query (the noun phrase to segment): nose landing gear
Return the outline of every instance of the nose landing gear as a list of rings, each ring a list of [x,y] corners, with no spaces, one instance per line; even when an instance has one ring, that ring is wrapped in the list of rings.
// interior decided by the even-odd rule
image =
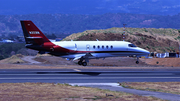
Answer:
[[[139,64],[139,61],[136,61],[136,64]]]
[[[136,65],[137,64],[139,64],[139,57],[137,57]]]

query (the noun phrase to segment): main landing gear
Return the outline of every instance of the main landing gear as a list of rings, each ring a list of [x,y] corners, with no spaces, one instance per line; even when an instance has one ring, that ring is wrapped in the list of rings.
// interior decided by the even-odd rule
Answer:
[[[88,61],[89,63],[89,58],[94,56],[91,55],[91,53],[85,53],[87,54],[83,56],[79,59],[78,64],[83,66],[87,66]]]
[[[88,59],[80,58],[80,61],[79,59],[78,64],[83,66],[87,66]],[[82,61],[85,60],[84,62]]]
[[[85,62],[79,61],[78,64],[80,65],[87,66],[87,62]]]

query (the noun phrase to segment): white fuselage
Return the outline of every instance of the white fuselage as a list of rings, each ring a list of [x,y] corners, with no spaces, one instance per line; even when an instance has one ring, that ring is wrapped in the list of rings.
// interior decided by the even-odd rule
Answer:
[[[137,47],[131,43],[130,42],[122,41],[62,41],[60,42],[53,42],[54,44],[62,47],[66,49],[75,51],[78,53],[76,54],[70,54],[62,56],[62,57],[72,59],[79,57],[84,56],[84,54],[91,53],[92,56],[88,58],[103,58],[107,57],[124,56],[135,56],[139,57],[144,56],[148,56],[149,52],[149,51],[146,50],[141,48]]]

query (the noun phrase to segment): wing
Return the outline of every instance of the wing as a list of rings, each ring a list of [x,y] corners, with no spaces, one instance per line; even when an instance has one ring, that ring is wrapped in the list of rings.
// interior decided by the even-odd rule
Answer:
[[[76,55],[74,59],[72,60],[74,61],[80,59],[87,60],[97,58],[95,57],[90,53],[85,53],[87,54],[82,54]]]

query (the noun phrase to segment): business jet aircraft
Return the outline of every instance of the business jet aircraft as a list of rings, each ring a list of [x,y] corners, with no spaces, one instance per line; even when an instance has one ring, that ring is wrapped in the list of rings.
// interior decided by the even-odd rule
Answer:
[[[34,50],[38,50],[40,54],[47,53],[53,55],[58,56],[69,59],[78,60],[79,60],[78,64],[81,65],[86,66],[89,61],[89,59],[96,59],[109,57],[126,56],[136,56],[137,58],[136,64],[137,63],[138,65],[139,61],[139,57],[144,56],[148,56],[149,52],[149,51],[143,49],[135,46],[135,45],[129,42],[123,41],[78,41],[68,41],[52,42],[40,31],[32,21],[28,20],[22,20],[24,21],[20,21],[24,35],[24,36],[26,43],[26,48],[29,48]]]

